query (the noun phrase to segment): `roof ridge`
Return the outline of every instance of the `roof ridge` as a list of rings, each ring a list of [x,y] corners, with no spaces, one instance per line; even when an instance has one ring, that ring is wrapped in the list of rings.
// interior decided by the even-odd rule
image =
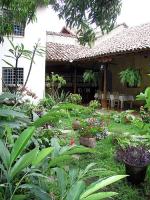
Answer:
[[[51,31],[46,31],[46,35],[54,35],[58,36],[69,37],[76,38],[76,36],[74,35],[64,33]]]

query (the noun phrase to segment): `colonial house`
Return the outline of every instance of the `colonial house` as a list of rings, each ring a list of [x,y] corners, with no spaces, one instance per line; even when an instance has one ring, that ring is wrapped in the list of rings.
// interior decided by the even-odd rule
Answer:
[[[66,91],[68,91],[80,93],[83,97],[84,101],[89,100],[94,98],[95,93],[98,88],[102,91],[105,92],[109,91],[110,93],[117,92],[120,94],[128,95],[133,100],[138,93],[142,91],[148,86],[150,85],[150,78],[146,75],[150,73],[150,24],[145,24],[134,27],[129,27],[124,24],[118,26],[108,34],[102,36],[98,36],[94,46],[92,48],[80,46],[76,37],[70,33],[63,33],[64,30],[60,33],[47,32],[47,44],[46,67],[46,73],[50,73],[51,71],[62,74],[67,81]],[[135,68],[139,70],[142,77],[142,81],[140,86],[134,87],[130,87],[127,85],[123,85],[120,83],[119,72],[130,67]],[[83,82],[83,74],[87,69],[91,69],[95,71],[99,72],[99,86],[95,86]]]
[[[120,94],[129,95],[135,97],[140,92],[150,85],[150,78],[146,75],[150,73],[150,24],[145,24],[134,27],[129,27],[124,24],[119,25],[113,29],[110,33],[104,35],[98,34],[95,43],[92,48],[80,45],[75,34],[66,28],[64,27],[59,33],[47,31],[44,22],[46,18],[44,8],[37,11],[37,22],[28,25],[25,30],[23,35],[19,35],[13,37],[14,42],[17,43],[23,42],[27,49],[31,49],[35,42],[40,38],[41,46],[46,47],[46,54],[42,57],[36,56],[35,62],[33,66],[27,87],[37,94],[39,99],[43,98],[45,94],[45,78],[46,74],[50,74],[52,72],[60,74],[67,80],[67,84],[63,90],[75,93],[79,93],[82,95],[85,102],[93,99],[97,89],[105,93],[109,91],[110,93],[117,92]],[[119,72],[130,67],[135,68],[139,70],[142,77],[141,85],[136,87],[130,87],[127,85],[123,85],[120,83]],[[2,60],[8,51],[9,47],[7,40],[5,40],[4,44],[1,44],[0,63],[0,78],[7,83],[13,82],[13,77],[10,77],[10,72],[8,66]],[[97,86],[90,83],[83,83],[83,74],[88,68],[99,73],[99,82]],[[21,84],[25,80],[29,67],[29,63],[23,59],[21,60],[20,65],[22,80]],[[0,86],[0,90],[2,93],[2,80]]]

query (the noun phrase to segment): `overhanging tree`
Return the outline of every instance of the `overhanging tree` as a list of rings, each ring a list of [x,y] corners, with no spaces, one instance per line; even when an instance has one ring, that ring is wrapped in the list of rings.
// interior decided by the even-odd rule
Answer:
[[[58,12],[59,17],[65,19],[67,25],[71,28],[75,27],[79,30],[77,34],[79,39],[82,44],[84,44],[90,41],[94,41],[95,37],[93,30],[90,25],[93,24],[101,28],[102,33],[110,31],[114,27],[117,17],[120,12],[121,8],[121,0],[25,0],[0,0],[0,6],[2,9],[2,11],[10,11],[8,12],[1,12],[0,21],[0,35],[2,36],[7,35],[11,33],[13,29],[13,22],[23,23],[27,23],[35,19],[35,12],[37,7],[41,6],[52,5],[53,9]]]

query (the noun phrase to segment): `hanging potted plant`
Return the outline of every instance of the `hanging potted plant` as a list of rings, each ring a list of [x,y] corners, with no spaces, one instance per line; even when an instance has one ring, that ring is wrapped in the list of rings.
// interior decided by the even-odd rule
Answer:
[[[137,146],[138,147],[132,146],[130,146],[124,149],[119,149],[117,152],[117,159],[121,161],[125,164],[126,172],[127,175],[129,175],[127,178],[127,179],[131,184],[136,185],[140,184],[140,183],[144,182],[145,177],[148,165],[149,165],[150,161],[150,153],[145,147],[141,147]]]
[[[98,81],[98,73],[96,72],[91,71],[93,70],[86,70],[83,75],[83,80],[85,84],[86,82],[92,84],[94,86],[96,86]]]
[[[121,83],[124,85],[127,84],[128,87],[139,87],[141,83],[141,75],[139,70],[137,69],[132,68],[128,68],[124,70],[119,73]]]

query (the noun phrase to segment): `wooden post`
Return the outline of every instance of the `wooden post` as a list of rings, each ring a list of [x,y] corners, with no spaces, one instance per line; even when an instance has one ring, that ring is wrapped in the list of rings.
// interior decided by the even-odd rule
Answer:
[[[104,94],[104,99],[108,98],[107,97],[107,65],[105,65],[104,68],[104,86],[103,90]]]
[[[73,87],[74,95],[77,91],[77,72],[76,67],[74,67],[74,71],[73,82]]]
[[[103,89],[103,98],[101,104],[102,102],[102,108],[107,108],[107,64],[105,64],[104,67],[104,76]]]

